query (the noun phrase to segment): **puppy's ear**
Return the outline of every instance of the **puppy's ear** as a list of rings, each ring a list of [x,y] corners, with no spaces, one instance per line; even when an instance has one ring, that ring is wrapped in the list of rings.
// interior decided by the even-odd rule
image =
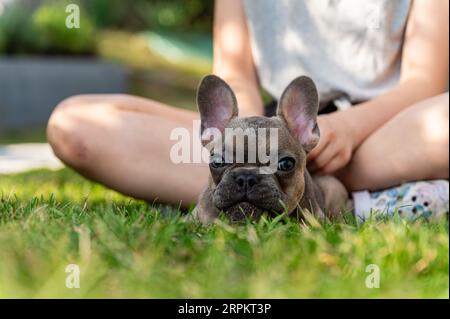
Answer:
[[[232,90],[227,83],[220,78],[214,75],[207,75],[201,81],[197,93],[197,103],[201,118],[201,133],[203,137],[206,130],[214,127],[223,133],[226,125],[233,117],[238,116],[238,111],[236,98]]]
[[[311,78],[304,76],[300,76],[292,81],[283,92],[278,106],[277,115],[284,118],[292,135],[298,140],[305,150],[307,152],[311,151],[317,144],[319,140],[320,132],[317,124],[318,102],[318,93],[315,85]]]

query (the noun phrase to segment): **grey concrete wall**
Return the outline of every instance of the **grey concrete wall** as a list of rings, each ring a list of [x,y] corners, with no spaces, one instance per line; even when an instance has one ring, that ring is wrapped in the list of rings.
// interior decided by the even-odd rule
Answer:
[[[125,93],[128,87],[126,70],[121,66],[90,58],[30,58],[0,57],[0,132],[15,129],[44,126],[56,104],[62,100],[75,94],[92,93]]]

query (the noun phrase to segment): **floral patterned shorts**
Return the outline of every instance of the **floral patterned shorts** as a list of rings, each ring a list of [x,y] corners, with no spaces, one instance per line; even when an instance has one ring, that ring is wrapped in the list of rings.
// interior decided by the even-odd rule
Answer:
[[[363,222],[371,216],[375,218],[383,218],[393,216],[396,212],[401,218],[412,219],[420,218],[433,219],[439,219],[444,217],[448,217],[449,207],[449,184],[448,180],[434,180],[432,181],[423,181],[406,183],[396,187],[380,191],[368,193],[368,191],[356,192],[353,195],[355,214],[359,222]]]

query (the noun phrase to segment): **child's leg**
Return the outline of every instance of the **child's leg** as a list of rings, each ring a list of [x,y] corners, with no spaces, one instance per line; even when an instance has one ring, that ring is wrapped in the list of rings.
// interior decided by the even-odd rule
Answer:
[[[176,142],[169,139],[171,130],[180,127],[188,129],[192,137],[192,121],[198,117],[195,112],[178,109],[150,100],[126,95],[82,95],[65,100],[55,110],[48,124],[48,139],[56,155],[65,163],[87,177],[125,194],[151,201],[155,200],[178,205],[182,200],[185,205],[195,202],[201,190],[207,184],[208,168],[202,164],[173,164],[169,156],[171,147]]]
[[[351,163],[337,174],[350,191],[363,190],[377,190],[399,185],[405,182],[411,181],[437,179],[448,179],[449,173],[449,95],[446,93],[418,103],[408,108],[396,116],[368,138],[355,152]]]

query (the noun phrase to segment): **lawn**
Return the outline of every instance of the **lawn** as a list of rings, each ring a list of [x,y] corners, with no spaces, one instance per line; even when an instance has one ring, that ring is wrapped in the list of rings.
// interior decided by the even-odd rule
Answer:
[[[321,225],[311,218],[304,226],[282,218],[230,226],[225,220],[209,226],[187,221],[175,209],[154,205],[150,208],[146,203],[125,197],[83,179],[66,169],[57,172],[39,171],[10,176],[0,176],[0,298],[71,298],[76,297],[95,298],[99,297],[176,298],[360,298],[401,298],[449,298],[449,248],[448,223],[407,222],[396,219],[385,222],[370,222],[359,228],[351,219],[345,223]],[[80,289],[68,289],[65,285],[67,274],[64,269],[70,264],[78,264],[81,270]],[[380,288],[366,288],[366,266],[376,264],[380,270]]]

